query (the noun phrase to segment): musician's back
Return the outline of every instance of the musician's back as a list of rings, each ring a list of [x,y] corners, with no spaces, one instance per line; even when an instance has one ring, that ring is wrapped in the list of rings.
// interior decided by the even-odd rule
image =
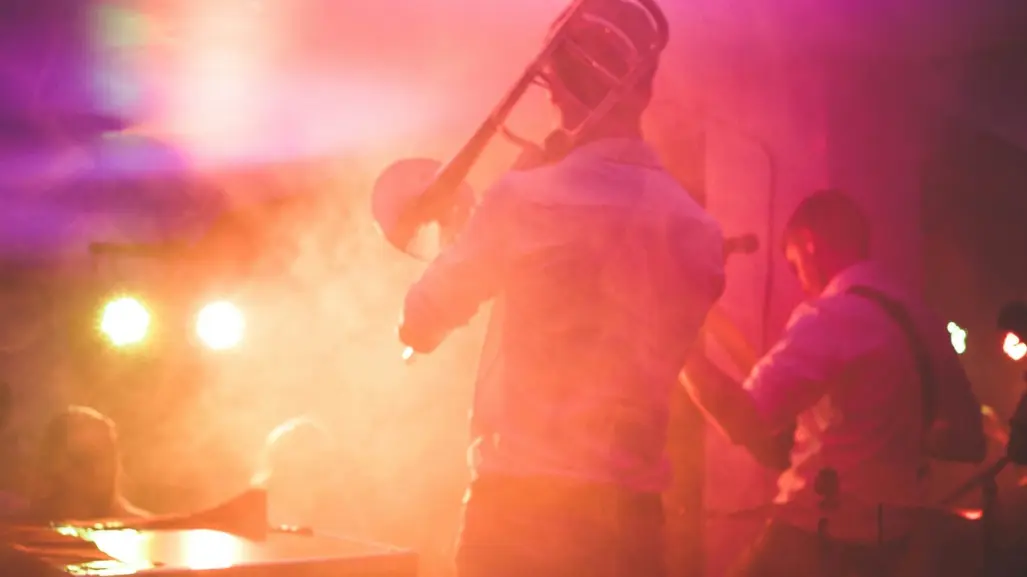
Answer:
[[[559,163],[509,175],[495,187],[511,214],[505,236],[509,258],[491,324],[479,378],[473,421],[478,472],[569,478],[627,486],[642,491],[662,491],[670,476],[663,456],[670,394],[687,351],[711,306],[723,292],[723,241],[720,228],[661,166],[654,151],[640,139],[603,139],[579,147]]]

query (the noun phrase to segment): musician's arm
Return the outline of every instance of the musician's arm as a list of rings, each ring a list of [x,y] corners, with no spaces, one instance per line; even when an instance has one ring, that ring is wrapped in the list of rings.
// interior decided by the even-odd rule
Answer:
[[[765,464],[782,467],[782,443],[789,434],[797,416],[822,398],[844,364],[838,357],[838,335],[833,327],[820,315],[804,307],[794,315],[781,341],[758,362],[744,385],[733,380],[702,355],[694,355],[685,368],[683,382],[692,398],[734,443],[744,446]]]
[[[787,469],[787,447],[774,447],[775,436],[769,424],[764,421],[753,399],[742,386],[702,355],[696,355],[686,366],[681,375],[680,380],[697,406],[710,422],[725,434],[733,443],[743,446],[763,464],[776,469]]]
[[[759,356],[752,345],[745,336],[720,305],[715,305],[708,313],[704,327],[704,332],[708,335],[714,337],[718,344],[731,360],[736,368],[748,375],[759,360]]]
[[[511,199],[509,189],[501,182],[483,195],[483,199],[453,243],[444,249],[407,293],[399,333],[400,341],[420,353],[432,352],[452,330],[467,323],[476,313],[482,304],[494,297],[502,284],[505,274]]]

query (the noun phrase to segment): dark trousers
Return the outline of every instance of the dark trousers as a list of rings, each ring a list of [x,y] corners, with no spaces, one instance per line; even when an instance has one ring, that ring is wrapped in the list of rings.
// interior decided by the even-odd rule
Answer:
[[[663,509],[660,495],[634,493],[612,486],[584,484],[555,479],[498,477],[483,477],[472,483],[465,498],[464,516],[456,557],[457,577],[665,577],[663,533]]]
[[[782,523],[771,521],[749,549],[741,556],[729,573],[730,577],[912,577],[920,574],[920,565],[914,557],[909,538],[878,544],[860,544],[821,539],[816,533],[802,530]]]

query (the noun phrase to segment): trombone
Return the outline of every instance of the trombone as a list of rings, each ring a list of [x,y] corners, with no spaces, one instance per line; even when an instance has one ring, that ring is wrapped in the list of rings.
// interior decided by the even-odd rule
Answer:
[[[498,131],[515,144],[540,156],[542,147],[518,136],[506,127],[507,118],[527,90],[539,80],[556,52],[562,50],[578,60],[609,86],[608,92],[579,125],[558,135],[565,142],[571,142],[601,119],[658,66],[658,58],[669,40],[669,24],[655,0],[615,0],[641,8],[648,17],[654,29],[652,37],[642,47],[632,42],[629,69],[625,74],[617,74],[601,63],[599,58],[573,39],[573,33],[580,25],[599,25],[623,37],[615,23],[597,16],[594,7],[610,0],[574,0],[558,17],[543,48],[459,151],[446,163],[425,159],[408,159],[399,161],[386,168],[375,183],[372,195],[372,213],[386,240],[400,250],[415,257],[427,258],[418,248],[417,237],[426,225],[437,224],[441,242],[460,229],[472,211],[475,203],[474,193],[465,182],[467,176]]]

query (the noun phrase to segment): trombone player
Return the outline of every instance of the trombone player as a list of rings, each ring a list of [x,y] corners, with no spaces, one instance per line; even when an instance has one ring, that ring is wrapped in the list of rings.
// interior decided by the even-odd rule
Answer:
[[[576,1],[555,24],[546,47],[491,118],[435,180],[468,170],[484,146],[481,134],[493,135],[513,102],[530,83],[546,87],[562,121],[533,167],[519,166],[488,189],[455,238],[428,267],[406,296],[398,337],[418,354],[432,352],[450,331],[467,323],[485,302],[494,301],[472,407],[470,458],[472,478],[466,497],[456,559],[458,577],[664,576],[661,493],[670,482],[670,468],[664,453],[671,391],[701,324],[724,288],[723,237],[718,225],[667,172],[641,134],[641,118],[650,100],[659,56],[666,43],[666,20],[652,1]],[[439,202],[427,217],[422,199],[418,218],[406,214],[406,222],[442,221],[447,217]],[[389,240],[412,238],[410,229]]]

